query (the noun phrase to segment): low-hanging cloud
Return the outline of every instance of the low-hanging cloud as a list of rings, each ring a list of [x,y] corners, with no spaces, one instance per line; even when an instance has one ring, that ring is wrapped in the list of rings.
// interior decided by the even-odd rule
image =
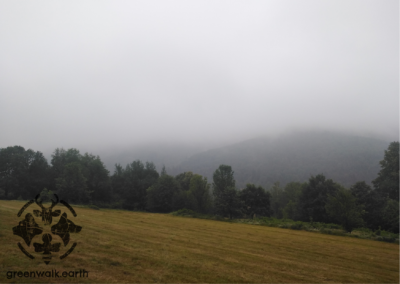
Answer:
[[[159,142],[204,143],[237,141],[257,136],[304,128],[331,129],[373,134],[394,140],[399,136],[399,86],[398,1],[336,1],[125,1],[27,2],[13,1],[0,3],[0,147],[19,145],[37,150],[59,147],[79,147],[94,148]]]

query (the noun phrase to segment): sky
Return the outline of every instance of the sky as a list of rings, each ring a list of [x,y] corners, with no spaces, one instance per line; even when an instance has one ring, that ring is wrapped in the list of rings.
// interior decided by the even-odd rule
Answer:
[[[38,151],[46,151],[59,147],[84,149],[119,148],[156,143],[212,144],[237,142],[255,137],[302,129],[330,129],[378,136],[388,140],[399,140],[399,2],[394,0],[376,1],[333,0],[223,1],[22,1],[0,1],[0,148],[18,145]]]

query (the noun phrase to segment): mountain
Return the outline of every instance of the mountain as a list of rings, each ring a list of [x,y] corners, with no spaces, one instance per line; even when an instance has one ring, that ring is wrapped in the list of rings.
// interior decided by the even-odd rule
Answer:
[[[115,164],[118,163],[124,167],[128,164],[134,162],[132,161],[140,160],[144,163],[147,161],[154,163],[158,171],[160,172],[164,164],[168,173],[174,171],[175,167],[194,154],[205,151],[203,147],[196,145],[186,145],[155,143],[151,144],[130,147],[117,151],[113,147],[112,149],[100,150],[94,154],[99,154],[107,169],[113,174],[115,169]]]
[[[380,169],[379,161],[383,159],[384,153],[390,142],[377,139],[332,132],[316,131],[312,132],[297,132],[273,138],[260,137],[232,145],[195,154],[175,167],[172,174],[189,171],[203,175],[211,182],[213,173],[222,163],[233,167],[238,188],[242,188],[248,183],[253,183],[268,188],[276,182],[280,182],[281,186],[293,181],[303,182],[308,180],[310,176],[322,173],[327,177],[347,187],[358,181],[364,181],[368,183],[375,179]]]

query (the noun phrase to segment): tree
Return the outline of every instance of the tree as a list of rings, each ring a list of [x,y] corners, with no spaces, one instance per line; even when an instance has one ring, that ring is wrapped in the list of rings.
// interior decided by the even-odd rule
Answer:
[[[231,166],[225,165],[220,165],[218,169],[214,172],[213,177],[213,190],[215,206],[216,213],[225,216],[229,216],[230,219],[232,219],[233,215],[237,214],[241,207],[240,200],[238,199],[237,192],[235,188],[234,172],[232,170]]]
[[[375,188],[383,197],[387,197],[396,201],[399,202],[399,142],[393,142],[389,144],[388,150],[385,150],[384,159],[380,161],[381,169],[376,179],[372,181]]]
[[[51,163],[50,178],[50,190],[55,191],[56,191],[57,183],[57,179],[63,176],[64,172],[64,169],[67,164],[74,163],[80,163],[81,161],[82,156],[79,151],[79,150],[73,148],[66,150],[62,148],[56,148],[52,155]]]
[[[12,146],[14,147],[0,148],[0,186],[4,191],[4,197],[7,199],[13,198],[15,199],[19,197],[23,199],[28,199],[37,194],[48,184],[48,164],[42,153],[34,151],[30,149],[26,150],[20,146]]]
[[[270,191],[271,193],[271,211],[272,215],[276,218],[282,218],[283,216],[283,209],[285,205],[284,198],[285,200],[284,191],[280,186],[280,182],[275,182],[272,187]]]
[[[281,188],[279,182],[275,182],[270,190],[271,196],[271,207],[272,213],[275,218],[283,218],[298,219],[300,218],[299,213],[298,207],[299,203],[298,201],[302,192],[302,189],[304,185],[298,182],[291,182],[287,184],[284,188]]]
[[[363,181],[356,183],[350,187],[350,191],[356,199],[358,204],[366,206],[367,205],[368,195],[371,193],[372,189],[370,186]]]
[[[303,184],[298,182],[291,182],[286,185],[284,191],[284,197],[285,203],[284,207],[282,211],[283,215],[283,218],[287,219],[298,220],[300,217],[298,205],[299,205],[299,199],[302,192]]]
[[[85,153],[85,155],[81,157],[81,162],[84,175],[86,179],[86,183],[88,191],[91,192],[91,201],[109,201],[110,197],[110,188],[109,171],[105,167],[99,156],[95,156],[91,154]]]
[[[25,185],[28,179],[27,171],[28,167],[24,160],[25,153],[25,149],[20,146],[9,147],[0,149],[0,187],[4,190],[6,199],[12,198],[16,198],[21,195],[25,193]]]
[[[254,184],[247,184],[245,189],[241,190],[239,193],[239,198],[242,202],[243,206],[242,211],[248,216],[254,217],[254,215],[261,216],[271,216],[270,201],[270,193],[265,191],[261,186],[256,187]]]
[[[363,219],[365,224],[364,225],[371,229],[377,229],[382,225],[384,220],[382,218],[383,211],[385,204],[385,198],[380,195],[377,191],[372,189],[369,185],[362,181],[363,182],[358,182],[351,186],[350,189],[351,194],[354,196],[358,205],[363,206],[364,210]]]
[[[363,213],[363,206],[357,204],[356,198],[351,194],[351,192],[341,187],[333,196],[329,194],[327,202],[325,206],[326,211],[332,220],[339,224],[343,226],[346,231],[351,232],[355,228],[363,225],[363,221],[362,217]]]
[[[312,221],[328,223],[332,220],[328,214],[327,214],[325,206],[329,195],[334,196],[336,192],[340,187],[339,185],[335,183],[330,179],[326,179],[322,173],[316,176],[312,176],[309,180],[309,182],[304,185],[302,192],[299,198],[299,205],[301,212],[301,221]]]
[[[188,193],[188,199],[191,200],[192,208],[187,208],[201,213],[206,213],[210,211],[211,203],[210,194],[209,190],[210,186],[207,181],[207,178],[203,178],[201,175],[195,174],[191,176]]]
[[[190,187],[190,183],[193,176],[193,173],[189,171],[190,172],[185,172],[178,175],[175,178],[178,182],[180,186],[183,191],[189,191]]]
[[[178,208],[173,204],[174,196],[178,196],[180,193],[179,185],[173,177],[166,174],[162,174],[158,179],[156,183],[147,189],[147,204],[146,209],[152,212],[166,213]]]
[[[375,190],[370,190],[365,197],[361,199],[363,203],[359,203],[365,206],[365,213],[363,217],[367,227],[373,230],[375,230],[382,226],[385,222],[383,216],[383,212],[388,198],[381,197],[383,196]]]
[[[49,185],[50,179],[49,175],[50,173],[50,168],[46,159],[41,152],[34,152],[32,158],[31,162],[29,166],[29,181],[28,190],[32,195],[32,196],[40,192]]]
[[[111,176],[111,180],[112,192],[117,195],[120,196],[123,194],[124,190],[124,181],[125,183],[124,171],[123,167],[119,164],[115,164],[114,174]]]
[[[165,165],[163,165],[160,175],[160,176],[167,175],[167,171],[166,170]]]
[[[235,187],[235,184],[234,173],[232,170],[231,166],[225,165],[220,165],[218,169],[214,172],[213,177],[213,185],[214,191],[222,191],[227,188],[230,187]]]
[[[120,164],[116,164],[114,173],[111,179],[112,186],[114,194],[117,194],[116,198],[121,200],[125,209],[136,210],[146,210],[147,194],[147,189],[157,182],[159,175],[153,163],[146,162],[145,166],[139,159],[127,165],[124,170]]]
[[[382,215],[384,221],[382,225],[382,228],[397,234],[399,233],[399,204],[400,203],[395,200],[391,199],[387,199],[385,205],[385,206],[382,211]]]
[[[56,179],[56,188],[60,198],[72,203],[78,203],[82,204],[90,202],[90,196],[91,192],[87,189],[86,180],[84,176],[82,167],[79,162],[72,162],[64,166],[63,174]]]

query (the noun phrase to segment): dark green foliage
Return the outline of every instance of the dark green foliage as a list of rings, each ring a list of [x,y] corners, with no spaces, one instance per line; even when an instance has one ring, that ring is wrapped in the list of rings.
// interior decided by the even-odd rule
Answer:
[[[384,229],[394,233],[399,233],[399,204],[400,203],[395,200],[391,199],[387,199],[384,207],[382,211],[382,220],[383,218],[382,226]]]
[[[280,187],[280,183],[276,181],[270,190],[271,198],[271,204],[270,202],[271,207],[271,211],[272,215],[276,218],[282,218],[283,216],[283,209],[286,205],[284,193],[284,189]]]
[[[228,187],[217,195],[215,195],[215,210],[216,214],[229,217],[229,219],[242,215],[241,213],[241,209],[243,206],[239,198],[238,197],[238,193],[236,189],[232,187]]]
[[[96,210],[100,210],[100,208],[98,206],[91,204],[86,207]]]
[[[212,207],[211,203],[210,190],[210,184],[208,184],[207,179],[199,175],[194,174],[190,180],[189,190],[186,194],[191,202],[193,210],[197,212],[203,213],[209,213]]]
[[[44,188],[40,193],[39,201],[40,199],[43,203],[50,202],[51,202],[51,199],[55,200],[54,199],[54,193],[50,190],[49,190],[46,188]]]
[[[220,165],[218,169],[214,172],[213,179],[213,191],[214,199],[215,213],[224,216],[228,216],[231,220],[234,215],[238,215],[242,206],[235,188],[235,181],[233,176],[234,172],[233,172],[231,167],[227,165]]]
[[[290,200],[283,209],[283,218],[286,219],[298,220],[299,216],[298,209],[298,205],[295,201],[291,200]]]
[[[183,209],[181,208],[175,208],[179,206],[179,200],[180,190],[179,185],[173,177],[166,174],[162,174],[158,179],[156,183],[147,189],[147,210],[154,212],[166,213],[170,212],[174,210]]]
[[[280,182],[276,182],[270,190],[271,196],[271,207],[272,215],[277,218],[286,218],[296,220],[300,220],[299,206],[298,201],[302,191],[303,184],[297,182],[293,182],[289,183],[283,188],[280,187]]]
[[[386,199],[381,196],[376,190],[371,190],[362,200],[364,200],[365,211],[365,215],[363,217],[367,227],[371,229],[375,230],[384,223],[383,214],[383,210],[385,206],[386,200]]]
[[[235,186],[234,172],[232,171],[232,167],[227,165],[220,165],[218,169],[214,171],[213,178],[213,187],[214,191],[222,191],[230,187],[234,188]]]
[[[350,187],[350,191],[352,194],[356,199],[358,204],[366,206],[368,201],[368,195],[371,194],[372,190],[372,188],[367,184],[363,181],[362,182],[358,182],[353,185]]]
[[[125,171],[121,165],[119,164],[115,164],[114,174],[111,176],[111,180],[112,192],[118,196],[122,195],[124,192],[125,175]]]
[[[82,203],[95,202],[102,202],[109,201],[111,196],[110,189],[109,172],[105,167],[99,156],[95,156],[91,154],[86,153],[82,156],[78,150],[73,148],[66,150],[57,148],[52,155],[51,165],[52,163],[51,174],[52,182],[51,186],[54,190],[63,195],[63,198],[72,202]]]
[[[110,188],[109,171],[105,167],[99,156],[95,156],[91,154],[85,153],[85,155],[81,159],[81,163],[83,166],[83,173],[86,178],[87,182],[87,188],[90,193],[91,191],[91,200],[94,201],[103,201],[101,202],[109,201],[111,196],[110,192]]]
[[[199,175],[195,174],[191,172],[185,172],[176,176],[175,178],[179,185],[181,190],[179,194],[174,198],[174,203],[176,208],[186,208],[203,214],[210,213],[212,209],[212,205],[210,193],[210,186],[207,182],[207,179]]]
[[[382,217],[383,209],[385,205],[385,199],[378,192],[374,190],[368,185],[364,182],[358,182],[350,187],[350,191],[355,198],[358,205],[363,206],[364,210],[363,218],[366,226],[371,229],[377,229],[382,223],[384,221]]]
[[[304,185],[302,192],[299,198],[299,204],[301,212],[301,221],[309,221],[329,223],[333,220],[332,219],[326,212],[325,206],[328,200],[328,196],[334,196],[341,186],[335,183],[330,179],[326,179],[324,175],[320,174],[310,178],[308,183]]]
[[[64,173],[64,169],[67,164],[74,163],[80,163],[81,159],[81,155],[79,151],[79,150],[73,148],[66,150],[58,148],[53,152],[51,162],[52,167],[51,168],[51,188],[52,190],[56,190],[56,179],[61,177]]]
[[[293,224],[290,226],[291,229],[296,230],[301,230],[303,228],[303,224],[301,222],[297,222]]]
[[[20,146],[12,146],[14,147],[0,148],[0,187],[4,192],[4,199],[15,199],[19,197],[25,200],[31,198],[38,193],[45,187],[48,185],[48,173],[49,167],[47,162],[42,153],[34,151],[30,149],[26,150]]]
[[[270,202],[271,195],[269,192],[265,192],[263,188],[259,186],[257,187],[253,184],[247,184],[245,189],[241,190],[239,193],[239,198],[242,202],[243,205],[242,210],[243,213],[252,218],[255,216],[265,216],[269,217],[271,215]]]
[[[394,200],[399,201],[399,142],[393,142],[389,144],[388,150],[385,150],[384,159],[380,161],[381,169],[377,177],[373,182],[375,189],[379,192],[382,197],[386,197]]]
[[[184,208],[179,210],[178,210],[174,212],[172,212],[172,215],[178,216],[191,217],[197,217],[198,213],[194,211],[189,209]]]
[[[362,218],[364,205],[358,205],[356,199],[351,192],[343,188],[338,189],[334,195],[329,195],[325,208],[328,215],[334,222],[341,224],[346,231],[351,232],[355,228],[363,226],[363,220]]]
[[[188,191],[190,188],[190,183],[193,176],[193,173],[191,172],[185,172],[176,176],[175,178],[179,184],[182,190],[184,191]]]
[[[124,170],[119,164],[116,164],[114,174],[111,178],[111,182],[115,199],[122,200],[124,209],[135,210],[146,210],[147,194],[146,190],[156,182],[159,176],[153,163],[146,162],[145,166],[141,161],[137,160],[127,165]]]
[[[49,175],[50,169],[49,165],[46,159],[41,152],[35,152],[31,151],[32,155],[30,160],[29,171],[29,182],[27,188],[29,195],[38,193],[46,187],[50,185],[50,179]]]
[[[57,192],[60,198],[65,200],[70,203],[77,203],[82,204],[89,203],[90,197],[91,192],[88,190],[86,182],[87,180],[83,173],[83,169],[82,165],[78,162],[71,162],[64,166],[63,167],[63,172],[56,180],[56,186]]]

